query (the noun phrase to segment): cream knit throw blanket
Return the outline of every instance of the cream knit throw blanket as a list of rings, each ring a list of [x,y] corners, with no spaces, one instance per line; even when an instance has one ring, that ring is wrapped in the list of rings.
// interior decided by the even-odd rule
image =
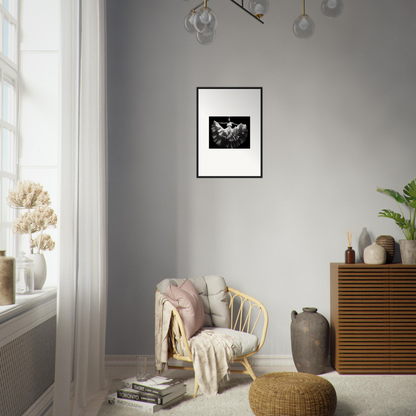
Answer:
[[[233,359],[234,355],[233,342],[233,337],[221,334],[203,328],[188,340],[192,355],[195,377],[203,394],[208,397],[213,396],[217,394],[219,382],[227,375],[230,363]],[[172,313],[173,305],[169,302],[167,298],[158,291],[155,297],[155,362],[157,370],[162,371],[169,360],[168,341],[168,331]]]
[[[193,364],[195,373],[195,377],[203,394],[208,397],[215,396],[217,393],[219,383],[228,372],[230,363],[234,357],[233,342],[233,337],[202,329],[195,334],[189,341],[189,343],[193,359]]]

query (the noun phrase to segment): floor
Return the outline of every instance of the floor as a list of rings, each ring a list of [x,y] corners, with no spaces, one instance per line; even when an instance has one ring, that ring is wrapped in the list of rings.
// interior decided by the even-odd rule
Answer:
[[[135,375],[135,367],[128,366],[124,367],[121,366],[117,367],[106,367],[106,379],[110,382],[117,377],[122,379],[132,377]],[[103,391],[90,401],[86,409],[80,416],[96,416],[106,396],[106,391]],[[253,367],[256,377],[267,373],[281,371],[297,371],[294,365],[287,367]],[[183,370],[168,370],[162,375],[174,378],[179,374],[183,376]],[[327,367],[325,374],[330,373],[335,375],[339,374],[331,367]],[[237,376],[236,374],[231,376]]]

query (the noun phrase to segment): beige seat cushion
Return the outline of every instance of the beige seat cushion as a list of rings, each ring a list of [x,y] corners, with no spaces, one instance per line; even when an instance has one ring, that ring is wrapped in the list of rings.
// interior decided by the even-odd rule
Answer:
[[[232,330],[227,328],[213,327],[204,327],[200,329],[202,331],[206,330],[233,337],[233,348],[235,353],[235,357],[237,357],[245,355],[255,351],[257,348],[259,342],[257,336],[243,332]],[[184,356],[187,356],[182,339],[181,344]],[[178,343],[177,346],[178,349]]]
[[[216,327],[203,327],[202,330],[209,330],[215,332],[233,337],[233,345],[236,357],[248,354],[256,350],[259,342],[257,336],[251,334],[230,329],[226,328]]]

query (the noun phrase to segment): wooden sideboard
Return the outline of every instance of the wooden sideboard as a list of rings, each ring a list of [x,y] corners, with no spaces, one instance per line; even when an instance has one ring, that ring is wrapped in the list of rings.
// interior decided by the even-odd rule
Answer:
[[[416,265],[405,265],[398,263],[379,265],[331,263],[330,267],[331,303],[331,363],[339,374],[416,374]]]

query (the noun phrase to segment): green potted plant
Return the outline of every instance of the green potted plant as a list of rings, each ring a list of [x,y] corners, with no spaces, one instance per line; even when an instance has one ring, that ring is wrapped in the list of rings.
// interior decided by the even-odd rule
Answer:
[[[384,209],[379,212],[378,217],[392,218],[402,231],[406,239],[399,240],[400,246],[400,250],[403,264],[416,264],[416,230],[415,226],[416,208],[416,179],[405,186],[402,194],[393,190],[378,187],[377,191],[390,196],[395,199],[400,209],[400,214],[389,209]],[[402,206],[406,207],[409,211],[409,219],[406,218],[402,210]]]

